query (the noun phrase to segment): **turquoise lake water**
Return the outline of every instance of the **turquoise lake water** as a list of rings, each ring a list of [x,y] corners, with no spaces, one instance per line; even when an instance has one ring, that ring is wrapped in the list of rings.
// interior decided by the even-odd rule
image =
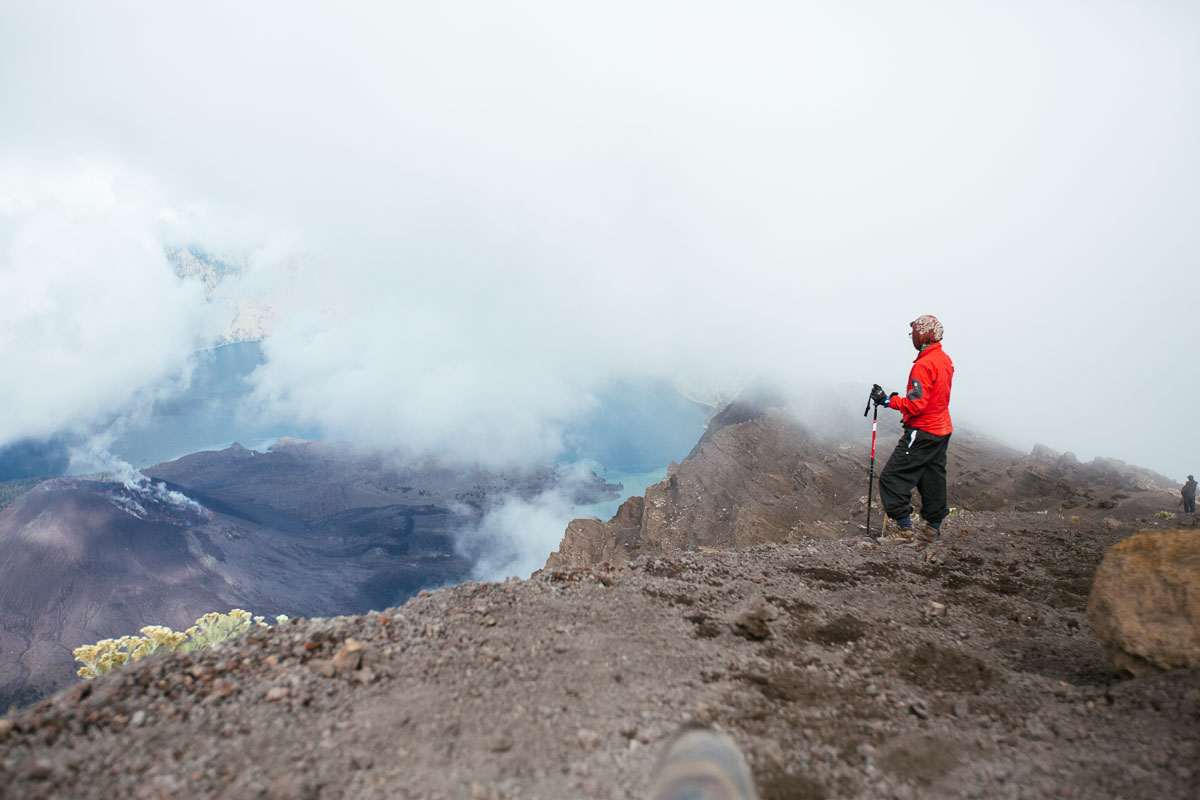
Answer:
[[[620,472],[615,470],[601,471],[596,472],[609,483],[621,483],[625,487],[618,499],[576,507],[573,515],[577,518],[598,518],[605,522],[614,515],[621,503],[630,497],[643,495],[647,487],[665,479],[668,467],[664,467],[649,472],[633,473]]]

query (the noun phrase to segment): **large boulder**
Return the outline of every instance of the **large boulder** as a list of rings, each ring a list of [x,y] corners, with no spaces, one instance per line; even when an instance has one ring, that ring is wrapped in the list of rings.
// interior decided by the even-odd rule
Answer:
[[[1087,607],[1088,618],[1094,631],[1109,657],[1119,669],[1138,675],[1177,668],[1200,667],[1200,530],[1173,530],[1169,531],[1145,531],[1118,542],[1106,555],[1098,568]]]

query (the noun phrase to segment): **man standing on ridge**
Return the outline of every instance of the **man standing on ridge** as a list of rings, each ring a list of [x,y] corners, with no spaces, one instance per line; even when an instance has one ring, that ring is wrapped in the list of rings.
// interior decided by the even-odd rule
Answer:
[[[1184,509],[1184,513],[1196,513],[1196,505],[1197,483],[1192,475],[1188,475],[1187,481],[1181,489],[1181,498]]]
[[[879,477],[880,498],[887,515],[897,530],[884,538],[915,542],[912,519],[911,490],[916,487],[922,499],[922,516],[927,526],[920,538],[925,541],[940,542],[940,525],[948,514],[946,479],[946,460],[952,425],[948,408],[954,369],[951,359],[942,349],[943,326],[933,315],[922,315],[910,324],[912,344],[919,353],[910,372],[905,397],[893,392],[889,397],[877,383],[871,394],[872,402],[901,412],[904,433]]]

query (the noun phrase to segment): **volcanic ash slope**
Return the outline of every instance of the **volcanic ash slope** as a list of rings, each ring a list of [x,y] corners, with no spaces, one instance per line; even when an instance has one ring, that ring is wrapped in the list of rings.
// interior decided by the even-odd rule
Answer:
[[[1200,676],[1193,669],[1118,681],[1088,627],[1084,607],[1096,563],[1120,534],[1098,519],[1036,514],[979,512],[952,519],[935,561],[913,548],[823,540],[637,561],[620,567],[549,570],[528,581],[461,585],[423,594],[400,607],[349,618],[296,620],[200,653],[145,660],[92,684],[79,684],[0,723],[0,797],[306,797],[333,798],[473,797],[641,797],[658,754],[679,725],[700,720],[730,732],[747,753],[764,797],[1185,797],[1200,775],[1196,717],[1200,710]]]

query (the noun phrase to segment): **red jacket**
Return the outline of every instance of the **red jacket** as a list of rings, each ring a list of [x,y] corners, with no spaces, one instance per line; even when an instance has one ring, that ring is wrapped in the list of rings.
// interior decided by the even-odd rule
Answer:
[[[903,424],[939,436],[950,434],[953,429],[948,408],[954,368],[951,360],[939,342],[927,347],[919,353],[910,372],[906,396],[893,396],[887,406],[901,412]]]

